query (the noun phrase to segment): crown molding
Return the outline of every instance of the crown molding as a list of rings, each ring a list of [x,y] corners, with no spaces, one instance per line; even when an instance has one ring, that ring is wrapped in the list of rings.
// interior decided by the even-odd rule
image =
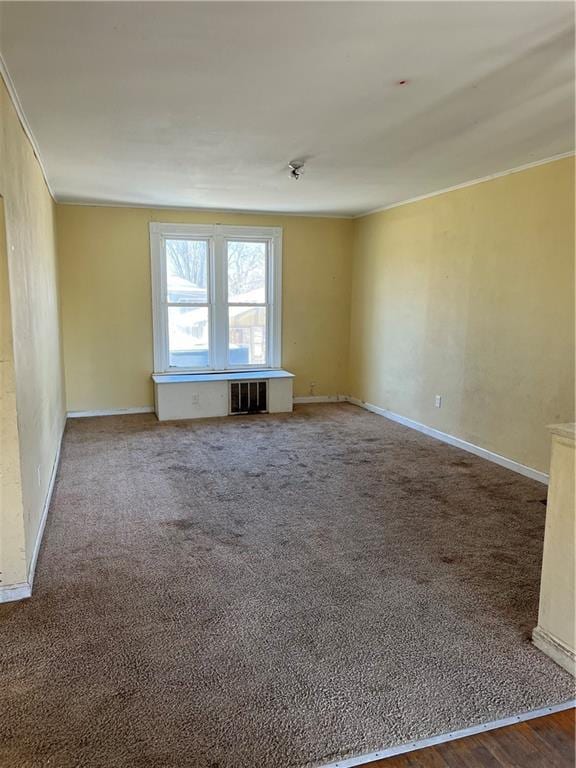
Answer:
[[[354,214],[295,212],[272,210],[245,209],[204,207],[122,202],[113,201],[77,200],[61,197],[54,200],[60,205],[65,205],[85,207],[124,208],[144,209],[151,212],[164,210],[171,211],[212,214],[222,214],[271,217],[296,217],[322,219],[352,220],[358,216]]]
[[[21,125],[30,144],[42,173],[47,188],[54,202],[56,202],[56,198],[48,179],[45,167],[42,160],[38,144],[26,117],[15,87],[14,83],[8,69],[5,61],[0,52],[0,75],[5,85]]]
[[[575,155],[575,151],[573,150],[559,154],[489,175],[464,182],[432,192],[395,202],[379,208],[372,209],[364,213],[354,215],[353,218],[358,219],[430,198],[454,191],[472,186],[520,172],[542,165],[558,161]]]

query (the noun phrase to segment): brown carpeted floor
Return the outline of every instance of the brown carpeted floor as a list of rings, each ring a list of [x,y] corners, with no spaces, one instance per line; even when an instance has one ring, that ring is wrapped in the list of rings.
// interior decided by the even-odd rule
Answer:
[[[536,620],[546,487],[350,405],[299,406],[292,416],[256,416],[160,425],[152,415],[74,420],[68,423],[60,469],[31,601],[0,606],[0,765],[9,767],[92,768],[277,768],[313,765],[569,699],[574,691],[570,676],[532,646],[528,636]]]

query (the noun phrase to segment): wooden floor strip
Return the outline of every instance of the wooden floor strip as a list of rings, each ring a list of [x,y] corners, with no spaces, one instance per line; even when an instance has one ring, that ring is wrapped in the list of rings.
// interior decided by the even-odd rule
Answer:
[[[457,731],[437,735],[425,738],[413,743],[409,742],[370,753],[342,759],[325,765],[321,768],[356,768],[363,765],[379,765],[382,760],[410,753],[422,752],[432,747],[450,742],[460,741],[466,738],[471,739],[497,729],[501,730],[525,722],[544,718],[552,714],[568,712],[567,718],[559,721],[560,730],[569,728],[570,714],[576,706],[576,699],[571,699],[562,703],[543,707],[498,720],[486,722]],[[460,765],[464,765],[461,758]],[[502,759],[507,759],[505,755]]]
[[[575,709],[570,709],[456,740],[369,763],[370,768],[575,768]]]

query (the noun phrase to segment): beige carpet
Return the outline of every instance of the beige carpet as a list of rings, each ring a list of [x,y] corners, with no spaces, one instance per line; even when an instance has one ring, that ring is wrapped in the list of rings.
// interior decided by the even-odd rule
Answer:
[[[566,700],[574,693],[570,676],[530,645],[529,632],[536,622],[546,487],[350,405],[300,406],[292,416],[250,416],[191,423],[159,424],[152,415],[70,420],[32,600],[0,607],[0,765],[12,768],[283,768],[313,765]]]

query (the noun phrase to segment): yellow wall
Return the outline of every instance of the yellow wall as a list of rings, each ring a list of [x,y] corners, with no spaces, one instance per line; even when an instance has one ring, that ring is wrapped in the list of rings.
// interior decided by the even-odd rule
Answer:
[[[11,324],[12,341],[3,338],[2,349],[3,370],[10,372],[12,350],[14,386],[5,380],[0,406],[3,423],[1,449],[4,456],[10,455],[10,470],[2,476],[2,495],[12,493],[9,514],[21,523],[17,486],[21,487],[27,566],[29,566],[37,536],[65,418],[60,338],[54,217],[54,204],[45,184],[40,167],[23,130],[3,82],[0,79],[0,195],[4,200],[6,268],[0,270],[1,291],[4,303],[2,336],[9,335]],[[26,580],[21,561],[16,570],[10,565],[10,574],[0,586]],[[17,433],[13,426],[14,393],[17,410]],[[9,282],[10,310],[6,311],[7,278]],[[19,467],[15,456],[19,451]]]
[[[102,410],[153,406],[153,391],[150,377],[153,366],[149,226],[150,221],[190,223],[218,223],[283,227],[283,366],[296,374],[295,396],[309,396],[314,382],[313,395],[333,395],[345,392],[348,358],[349,302],[353,231],[353,221],[341,219],[215,213],[118,207],[95,207],[57,205],[64,353],[68,410]]]
[[[543,471],[549,471],[549,440],[546,424],[574,421],[574,158],[568,158],[368,216],[356,221],[350,341],[350,389],[353,396]],[[434,408],[435,394],[443,395],[442,409]]]
[[[27,566],[20,466],[20,452],[17,425],[16,400],[16,390],[8,276],[8,270],[4,218],[4,202],[0,197],[0,580],[0,584],[12,585],[24,582],[26,578]]]

